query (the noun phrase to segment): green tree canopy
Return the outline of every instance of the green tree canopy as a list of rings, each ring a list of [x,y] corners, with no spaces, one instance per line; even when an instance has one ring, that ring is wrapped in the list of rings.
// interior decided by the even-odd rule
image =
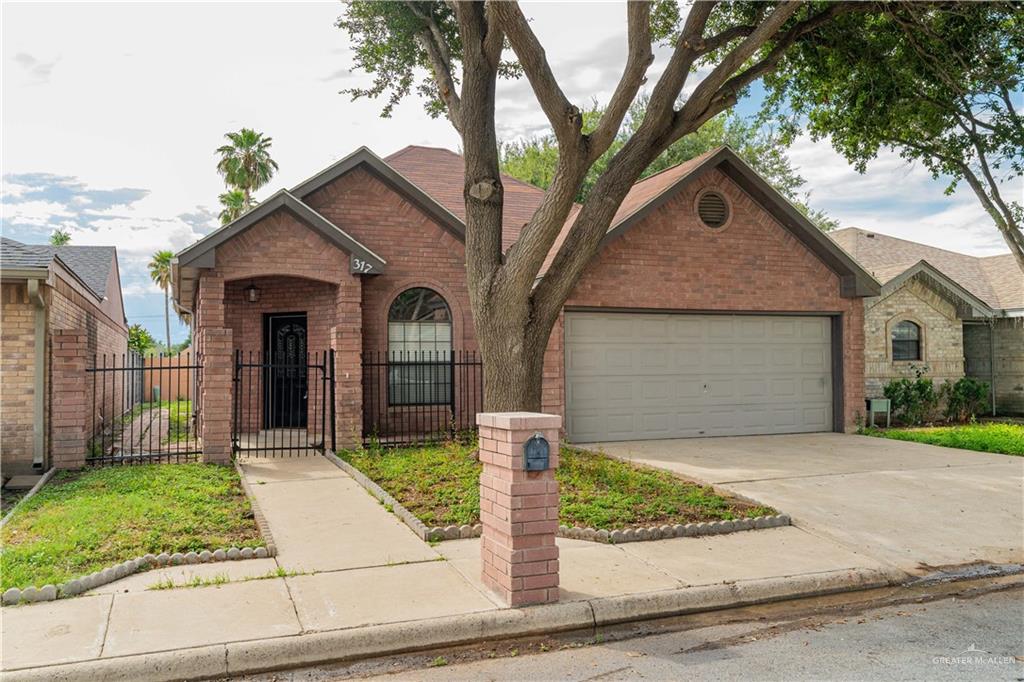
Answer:
[[[134,324],[129,327],[128,334],[128,349],[141,355],[145,355],[149,349],[153,348],[157,343],[148,330],[140,324]]]
[[[781,60],[779,69],[764,77],[770,94],[766,113],[788,119],[795,115],[803,119],[815,140],[825,138],[862,173],[882,148],[892,148],[907,160],[920,162],[937,178],[949,178],[947,192],[952,192],[960,182],[967,182],[1024,269],[1024,210],[1020,204],[1024,166],[1024,95],[1021,90],[1024,65],[1024,14],[1019,3],[985,2],[937,6],[927,3],[891,3],[882,14],[847,14],[819,30],[816,39],[798,45]]]
[[[220,157],[216,168],[230,189],[239,190],[244,194],[247,206],[251,205],[253,193],[268,183],[279,167],[270,155],[272,139],[252,129],[243,128],[236,132],[229,132],[224,135],[230,143],[217,148],[216,152]]]
[[[165,293],[165,311],[166,347],[171,348],[171,341],[169,315],[169,291],[171,283],[171,265],[175,254],[169,250],[161,250],[154,253],[148,264],[148,268],[151,279]]]
[[[61,246],[69,244],[71,240],[71,236],[68,231],[58,228],[52,232],[49,238],[49,243],[54,246]]]
[[[251,203],[242,190],[233,189],[219,195],[218,199],[222,207],[219,218],[223,226],[235,220],[251,208]]]
[[[809,210],[808,193],[799,191],[806,183],[786,154],[789,138],[786,133],[728,112],[714,117],[693,133],[673,143],[653,160],[640,175],[642,179],[722,146],[730,146],[771,184],[823,230],[832,230],[839,224],[823,212]],[[551,185],[558,163],[558,144],[553,132],[523,140],[501,144],[501,170],[511,176],[546,190]],[[586,174],[576,198],[579,203],[585,201],[609,162],[641,125],[649,97],[643,94],[631,107],[624,120],[621,129],[607,151],[595,161]],[[593,130],[605,112],[605,108],[595,104],[582,112],[584,131]]]

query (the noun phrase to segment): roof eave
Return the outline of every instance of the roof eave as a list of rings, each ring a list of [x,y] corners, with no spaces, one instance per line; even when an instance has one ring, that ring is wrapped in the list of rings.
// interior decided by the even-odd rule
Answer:
[[[367,147],[363,146],[327,168],[290,189],[291,194],[303,201],[311,194],[356,168],[362,166],[369,170],[391,187],[401,194],[461,241],[465,242],[465,225],[461,220],[412,181],[397,171],[384,160]]]
[[[778,220],[833,271],[840,277],[840,295],[845,298],[878,296],[882,286],[850,256],[809,220],[730,148],[721,147],[674,183],[611,228],[602,241],[602,246],[619,236],[671,199],[680,190],[713,168],[722,168],[723,172],[753,198],[763,208]]]

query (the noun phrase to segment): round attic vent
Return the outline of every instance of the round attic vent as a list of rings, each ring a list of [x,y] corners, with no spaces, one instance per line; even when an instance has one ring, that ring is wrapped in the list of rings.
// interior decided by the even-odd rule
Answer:
[[[698,214],[702,222],[707,226],[711,228],[719,228],[726,224],[729,218],[729,207],[726,201],[722,195],[716,192],[706,192],[700,198],[698,202]]]

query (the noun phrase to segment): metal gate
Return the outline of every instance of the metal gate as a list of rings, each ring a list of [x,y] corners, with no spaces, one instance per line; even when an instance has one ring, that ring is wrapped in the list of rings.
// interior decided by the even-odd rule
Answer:
[[[334,350],[312,353],[290,352],[259,352],[236,350],[233,380],[232,445],[236,455],[275,457],[311,455],[335,450],[335,395]]]
[[[86,461],[87,465],[128,465],[152,463],[172,463],[196,461],[203,450],[196,426],[193,398],[197,393],[197,381],[201,367],[199,355],[184,354],[173,356],[155,355],[144,358],[136,353],[95,355],[86,370],[87,412],[91,422]]]

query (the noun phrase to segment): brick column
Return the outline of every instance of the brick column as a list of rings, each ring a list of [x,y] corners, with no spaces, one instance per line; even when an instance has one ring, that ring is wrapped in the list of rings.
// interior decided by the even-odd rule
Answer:
[[[336,447],[348,448],[360,445],[362,438],[363,398],[361,357],[362,347],[362,309],[361,305],[362,281],[358,276],[352,275],[339,282],[336,293],[335,325],[331,330],[331,346],[335,351],[335,417]]]
[[[558,526],[559,496],[555,470],[558,465],[558,442],[561,417],[556,415],[518,412],[514,413],[482,413],[477,416],[480,441],[479,454],[483,467],[480,479],[482,575],[482,582],[512,606],[554,602],[558,600],[558,547],[554,544]],[[524,466],[524,443],[536,433],[543,435],[550,444],[549,468],[542,471],[525,471]]]
[[[232,329],[225,328],[224,303],[224,278],[211,273],[203,273],[200,279],[198,297],[198,327],[196,336],[197,348],[201,354],[200,399],[200,428],[204,462],[229,463],[232,455],[231,445],[233,374],[234,366]]]
[[[63,330],[54,332],[51,338],[51,364],[52,402],[50,411],[51,425],[51,464],[59,469],[74,469],[84,467],[88,445],[90,417],[87,395],[88,383],[86,375],[87,351],[87,335],[85,330]]]

